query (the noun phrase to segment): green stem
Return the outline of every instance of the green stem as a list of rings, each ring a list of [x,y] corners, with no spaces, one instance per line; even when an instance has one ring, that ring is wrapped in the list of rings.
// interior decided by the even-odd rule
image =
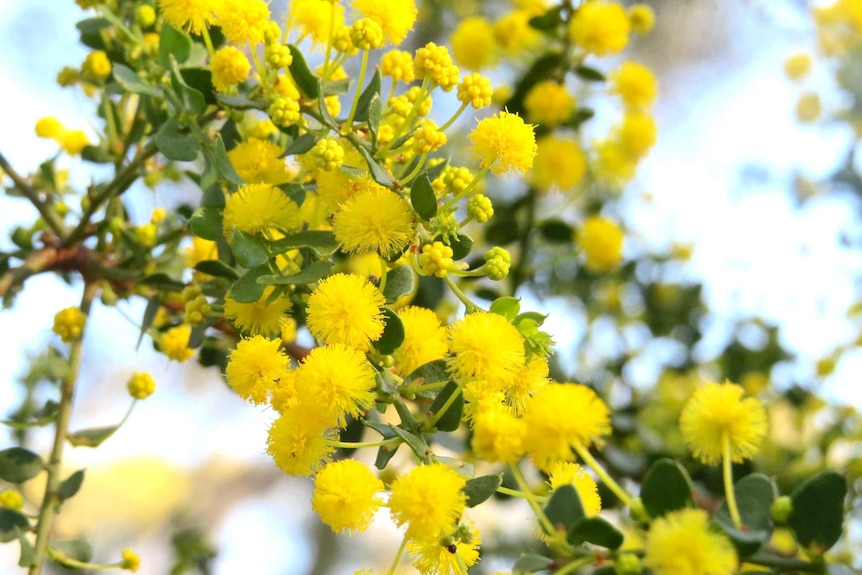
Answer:
[[[589,565],[595,561],[595,557],[591,556],[589,556],[576,559],[574,559],[558,570],[554,571],[553,575],[566,575],[576,570],[581,567]]]
[[[732,462],[732,458],[729,434],[725,429],[722,433],[723,467],[723,479],[727,503],[729,512],[734,525],[737,530],[742,529],[742,523],[737,504],[735,494],[733,483]]]
[[[392,563],[386,575],[393,575],[400,561],[400,559],[406,547],[407,541],[406,535],[402,540]]]
[[[523,497],[526,499],[536,515],[541,525],[548,535],[554,535],[557,531],[537,502],[536,498],[531,491],[518,466],[510,463],[509,467],[513,474],[523,494]]]
[[[441,407],[425,425],[426,429],[433,429],[434,427],[452,405],[461,393],[464,386],[463,381],[459,381],[456,388],[452,394],[448,397],[446,402]]]
[[[419,109],[427,94],[428,89],[431,83],[431,79],[426,77],[420,87],[420,89],[411,109],[399,128],[395,131],[390,142],[379,151],[381,155],[388,151],[393,143],[399,138],[406,128],[408,128],[417,114]]]
[[[401,388],[401,393],[408,396],[417,394],[424,391],[428,391],[437,389],[441,389],[450,383],[447,381],[441,381],[443,382],[438,382],[426,384],[411,384],[402,389]]]
[[[501,486],[495,490],[499,493],[520,498],[527,499],[530,497],[522,491],[515,490]],[[548,497],[544,496],[538,496],[532,495],[538,503],[545,503],[548,501]]]
[[[579,440],[573,444],[574,449],[584,462],[589,465],[610,490],[627,506],[631,506],[632,501],[629,496],[621,487],[604,469]]]
[[[767,551],[759,551],[754,554],[746,557],[745,562],[770,567],[773,571],[780,572],[794,572],[825,573],[825,568],[823,562],[810,562],[794,558],[776,555]]]
[[[81,366],[83,333],[81,337],[71,343],[69,355],[69,368],[61,383],[59,408],[56,418],[53,444],[49,460],[46,465],[47,480],[37,523],[33,562],[28,570],[29,575],[40,575],[47,551],[53,521],[61,503],[58,491],[61,481],[60,476],[64,445],[67,437],[74,399],[75,388]],[[92,303],[99,289],[97,284],[86,284],[79,307],[85,316],[89,316]]]
[[[480,309],[478,306],[473,303],[455,283],[447,273],[443,278],[456,297],[464,304],[468,313],[471,313]]]
[[[469,105],[469,101],[467,102],[463,102],[459,108],[452,116],[452,117],[441,126],[437,129],[442,132],[443,132],[456,121],[467,107]]]
[[[54,561],[66,567],[74,569],[83,569],[93,571],[105,571],[118,569],[122,569],[122,562],[113,564],[96,564],[79,561],[68,557],[50,548],[47,551],[48,556]]]
[[[359,75],[358,77],[357,88],[355,92],[348,117],[344,125],[345,125],[348,131],[352,131],[352,127],[353,119],[357,110],[359,100],[361,94],[368,63],[369,55],[369,50],[362,50],[362,57]]]
[[[403,184],[410,181],[414,177],[417,175],[425,164],[429,152],[424,152],[420,157],[414,168],[409,173],[398,178],[399,181]]]
[[[389,439],[373,442],[347,442],[335,440],[326,440],[326,444],[333,447],[351,449],[375,447],[398,444],[404,441],[399,437],[394,437]]]
[[[209,32],[208,28],[205,24],[202,31],[202,36],[206,46],[208,53],[211,59],[215,55],[215,51]]]
[[[29,200],[37,210],[46,223],[58,237],[63,238],[66,231],[62,221],[53,209],[50,208],[48,204],[40,199],[38,191],[29,185],[26,180],[15,171],[1,152],[0,154],[0,168],[12,181],[16,189]]]

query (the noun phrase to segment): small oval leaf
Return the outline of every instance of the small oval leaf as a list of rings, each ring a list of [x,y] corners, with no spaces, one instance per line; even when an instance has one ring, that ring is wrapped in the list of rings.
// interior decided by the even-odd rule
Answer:
[[[44,468],[44,464],[42,458],[35,453],[26,449],[18,447],[14,447],[0,451],[0,478],[11,483],[22,483],[38,475]]]

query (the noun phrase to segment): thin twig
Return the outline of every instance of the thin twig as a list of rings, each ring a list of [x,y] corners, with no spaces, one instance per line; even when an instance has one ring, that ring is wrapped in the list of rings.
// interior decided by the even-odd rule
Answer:
[[[54,233],[61,238],[65,236],[66,230],[62,222],[57,213],[50,209],[47,203],[42,200],[39,196],[39,192],[28,183],[9,163],[5,157],[0,151],[0,167],[9,177],[13,181],[15,188],[31,202]]]

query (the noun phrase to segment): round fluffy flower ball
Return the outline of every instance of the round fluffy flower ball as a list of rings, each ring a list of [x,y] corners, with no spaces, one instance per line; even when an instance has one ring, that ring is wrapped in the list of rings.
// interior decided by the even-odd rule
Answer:
[[[313,336],[325,344],[340,343],[360,351],[367,351],[370,347],[370,342],[375,341],[382,335],[384,327],[382,308],[386,302],[379,289],[363,277],[351,274],[335,274],[320,282],[309,297],[307,305],[307,325]]]
[[[596,481],[578,464],[566,462],[560,462],[554,466],[550,473],[549,482],[553,491],[565,485],[571,485],[575,488],[586,516],[591,517],[597,516],[601,510],[601,501]]]
[[[580,6],[569,24],[569,36],[576,45],[587,52],[600,56],[610,55],[618,53],[625,48],[628,42],[630,27],[630,21],[622,5],[615,3],[598,0],[598,1],[584,3]]]
[[[538,140],[537,155],[530,176],[531,181],[543,192],[555,188],[561,191],[568,191],[581,182],[587,170],[587,158],[578,143],[572,140],[559,138],[551,133]]]
[[[526,425],[525,447],[538,469],[547,470],[556,462],[573,460],[571,448],[577,446],[588,448],[593,443],[601,444],[603,437],[610,434],[611,429],[609,409],[593,390],[581,384],[551,384],[537,391],[527,404],[523,419]]]
[[[577,233],[577,245],[584,252],[586,260],[585,264],[587,269],[594,273],[605,273],[610,271],[618,264],[622,257],[623,240],[624,236],[622,231],[614,222],[599,216],[590,216],[581,226]]]
[[[611,86],[612,93],[617,94],[622,100],[626,108],[633,109],[643,109],[652,105],[658,94],[658,86],[655,76],[648,67],[633,61],[626,61],[610,74]]]
[[[533,126],[525,123],[518,115],[503,111],[493,117],[482,119],[468,137],[473,144],[473,155],[483,166],[497,175],[507,175],[517,172],[524,173],[532,167],[537,151],[537,147]]]
[[[384,489],[384,485],[367,466],[355,460],[344,460],[327,464],[316,476],[312,502],[312,506],[323,522],[329,526],[336,532],[362,532],[367,528],[380,504],[377,493]]]
[[[767,413],[762,403],[755,398],[743,398],[744,390],[741,386],[728,382],[722,384],[711,382],[696,390],[684,407],[680,419],[680,430],[684,440],[696,457],[708,465],[718,464],[724,453],[723,446],[724,436],[728,442],[731,457],[734,462],[740,463],[756,454],[767,431]]]
[[[414,0],[353,0],[352,7],[365,17],[374,21],[381,27],[385,40],[394,45],[400,44],[406,37],[409,31],[412,30],[418,13]]]
[[[446,331],[435,312],[426,308],[410,306],[399,311],[398,314],[404,326],[405,338],[402,344],[393,354],[393,358],[400,374],[405,377],[425,363],[443,358],[448,350],[446,339]]]
[[[241,397],[255,404],[261,404],[265,402],[268,394],[275,386],[284,370],[288,369],[288,359],[281,349],[280,340],[269,339],[261,336],[254,336],[253,338],[240,341],[230,355],[225,374],[230,385]]]
[[[223,218],[224,234],[228,241],[232,239],[234,226],[247,233],[254,234],[273,228],[285,231],[292,231],[303,225],[299,206],[289,198],[280,189],[268,184],[250,184],[241,187],[227,199]]]
[[[707,512],[699,509],[684,509],[670,513],[653,521],[646,538],[644,564],[657,575],[730,575],[735,572],[737,565],[737,556],[733,546],[726,536],[710,529]]]
[[[508,463],[516,463],[524,453],[524,447],[523,443],[526,432],[524,421],[512,415],[508,408],[493,406],[479,410],[473,417],[474,430],[471,446],[475,454],[479,457],[490,462],[502,461]]]
[[[319,412],[312,406],[306,406],[302,409],[289,409],[283,412],[270,428],[267,441],[267,451],[279,468],[288,475],[299,476],[309,476],[319,470],[330,458],[335,449],[329,442],[338,439],[337,431],[326,426]]]
[[[233,46],[227,46],[218,50],[213,57],[211,65],[212,77],[213,84],[217,91],[224,93],[230,91],[231,87],[242,82],[247,79],[251,68],[248,59],[243,52]]]
[[[211,0],[158,0],[158,5],[166,22],[175,28],[198,35],[214,20],[213,8],[214,4]]]
[[[465,508],[466,496],[462,490],[466,483],[466,479],[450,468],[438,463],[414,468],[397,478],[392,484],[389,505],[392,518],[400,526],[407,525],[406,536],[410,539],[421,540],[438,538],[449,534],[455,529],[457,522]]]
[[[568,91],[565,85],[551,80],[547,80],[534,85],[527,94],[524,101],[524,105],[527,112],[527,118],[532,122],[554,126],[567,121],[574,111],[576,104],[576,99]]]
[[[455,377],[465,380],[481,379],[494,381],[503,385],[510,384],[525,362],[525,357],[523,337],[507,319],[497,314],[488,312],[475,312],[467,315],[450,326],[449,334],[451,355],[447,360],[448,369]]]
[[[333,233],[345,252],[362,253],[376,251],[384,256],[396,255],[414,240],[416,234],[412,209],[409,203],[397,194],[384,188],[371,187],[355,194],[341,204],[333,219]]]
[[[267,140],[252,137],[236,145],[234,149],[228,152],[228,158],[239,176],[248,183],[265,183],[275,185],[286,182],[290,177],[285,160],[279,157],[282,152],[281,147]]]
[[[472,71],[478,71],[494,65],[497,60],[497,51],[493,27],[484,17],[474,16],[462,20],[453,31],[450,39],[453,57],[458,64]]]

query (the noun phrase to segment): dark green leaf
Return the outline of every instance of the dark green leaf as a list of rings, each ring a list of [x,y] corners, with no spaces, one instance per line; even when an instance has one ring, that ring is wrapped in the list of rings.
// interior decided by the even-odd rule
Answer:
[[[445,387],[441,390],[434,400],[429,410],[432,414],[436,415],[450,399],[454,393],[458,394],[437,422],[436,425],[437,430],[450,432],[456,430],[459,426],[463,412],[464,402],[463,394],[455,382],[449,381]]]
[[[324,96],[337,95],[345,94],[349,91],[352,80],[351,78],[345,78],[338,80],[329,80],[326,84],[324,92]]]
[[[289,235],[274,241],[270,244],[270,248],[273,254],[279,254],[292,249],[303,248],[310,248],[319,256],[326,257],[337,251],[339,244],[332,232],[328,231],[311,230]]]
[[[379,447],[375,462],[375,467],[381,470],[385,468],[388,463],[396,453],[401,444],[395,445],[385,445]]]
[[[356,112],[354,116],[354,121],[360,123],[368,121],[370,117],[370,108],[372,100],[375,95],[379,97],[381,88],[381,75],[378,67],[367,87],[361,92],[357,105]]]
[[[580,125],[589,120],[596,114],[592,109],[586,108],[578,108],[572,118],[565,124],[574,128],[578,128]]]
[[[427,169],[421,172],[426,175],[431,182],[432,182],[440,176],[448,165],[448,160],[444,160],[439,162]]]
[[[845,477],[833,471],[824,471],[809,479],[792,494],[793,512],[789,521],[790,526],[795,530],[797,539],[802,547],[814,545],[822,551],[826,551],[834,545],[841,536],[844,512],[844,501],[847,491],[847,483]]]
[[[442,359],[429,362],[417,368],[404,379],[403,387],[414,384],[419,385],[423,384],[444,382],[448,380],[449,376],[445,360]],[[416,394],[421,397],[432,398],[437,396],[438,392],[434,390],[427,391]]]
[[[135,349],[137,351],[141,344],[146,333],[154,321],[159,309],[161,308],[161,302],[157,297],[149,299],[144,313],[138,338]]]
[[[156,86],[146,83],[131,69],[119,63],[113,63],[112,70],[113,77],[124,90],[129,92],[157,97],[162,97],[163,93],[162,89]]]
[[[120,426],[109,426],[107,427],[93,428],[81,430],[76,432],[69,433],[67,437],[68,441],[74,446],[79,447],[97,447],[113,435]]]
[[[268,261],[269,257],[265,244],[253,235],[247,234],[234,225],[232,232],[231,250],[237,261],[240,265],[248,269],[256,267]]]
[[[265,286],[257,281],[262,277],[266,276],[272,272],[266,264],[250,270],[238,280],[234,284],[229,291],[229,296],[238,303],[252,303],[258,300],[263,294]]]
[[[513,575],[528,574],[548,570],[554,563],[553,559],[536,554],[522,554],[512,567]]]
[[[502,475],[487,475],[469,479],[463,489],[466,496],[466,501],[467,507],[473,508],[491,497],[502,483]]]
[[[194,67],[189,67],[179,70],[184,81],[189,87],[198,91],[204,96],[205,103],[214,105],[218,104],[215,89],[212,80],[212,72],[204,68]]]
[[[328,276],[331,270],[332,263],[328,261],[323,260],[314,262],[296,274],[290,276],[284,277],[272,275],[262,275],[257,281],[261,286],[266,285],[283,285],[306,284],[318,281]]]
[[[57,494],[61,500],[65,500],[74,496],[79,490],[84,479],[85,470],[82,469],[75,472],[63,481],[58,488]]]
[[[599,71],[593,68],[586,66],[581,65],[575,68],[575,73],[581,78],[587,81],[592,82],[602,82],[606,81],[606,77]]]
[[[89,562],[92,558],[93,552],[92,547],[88,542],[81,540],[56,540],[49,543],[52,549],[63,554],[67,557],[82,562]]]
[[[317,99],[319,95],[319,83],[318,79],[309,68],[302,53],[296,46],[289,44],[288,47],[292,56],[292,62],[289,67],[290,74],[302,95],[309,99]]]
[[[21,567],[29,567],[35,563],[35,549],[28,539],[25,537],[23,528],[19,527],[15,529],[21,549],[18,565]]]
[[[221,277],[233,280],[237,279],[240,277],[237,271],[225,263],[219,260],[204,260],[195,264],[194,269],[197,271],[216,277]]]
[[[642,485],[640,496],[645,509],[651,517],[656,518],[661,516],[668,512],[681,509],[692,504],[692,493],[690,480],[686,471],[679,463],[671,459],[665,458],[656,461],[647,472]]]
[[[196,159],[199,150],[199,146],[193,138],[187,134],[181,133],[178,121],[174,118],[170,118],[160,129],[155,136],[155,143],[161,153],[168,159],[178,161],[192,161]]]
[[[190,229],[195,236],[211,241],[215,241],[222,237],[222,210],[218,208],[205,206],[197,209],[192,216],[189,222]]]
[[[518,315],[520,308],[520,300],[521,299],[509,296],[504,296],[496,299],[492,303],[489,311],[504,317],[510,321],[514,320]]]
[[[221,134],[217,134],[216,139],[213,145],[212,154],[212,161],[218,173],[223,179],[235,184],[241,185],[245,183],[235,170],[228,157],[227,152]]]
[[[580,499],[573,485],[568,484],[560,487],[553,492],[544,509],[545,514],[555,528],[564,530],[568,532],[573,525],[585,518],[585,513]]]
[[[726,501],[722,503],[713,518],[735,543],[740,554],[744,556],[754,553],[765,543],[769,540],[772,530],[771,508],[775,498],[776,488],[772,480],[764,475],[760,474],[750,474],[734,484],[734,489],[741,519],[743,526],[743,530],[737,530],[733,524]]]
[[[0,478],[11,483],[22,483],[38,475],[44,468],[44,464],[40,456],[33,452],[23,448],[18,447],[14,447],[0,451]]]
[[[380,433],[383,439],[388,439],[398,436],[392,429],[391,425],[381,423],[373,421],[369,421],[365,419],[362,420],[363,425],[372,429]]]
[[[159,40],[159,58],[163,67],[167,69],[171,67],[170,57],[172,54],[178,63],[185,63],[188,59],[191,53],[192,43],[191,38],[187,35],[178,31],[166,23],[162,23]]]
[[[402,297],[411,293],[415,287],[415,275],[411,267],[407,265],[399,265],[392,269],[387,271],[386,280],[386,284],[383,293],[387,304],[392,304]]]
[[[155,273],[142,278],[138,283],[139,285],[143,285],[157,289],[171,291],[180,291],[185,288],[185,284],[182,282],[174,279],[164,273]]]
[[[411,449],[420,459],[424,459],[428,453],[429,449],[425,441],[418,436],[400,427],[390,426],[395,434],[399,436]]]
[[[368,150],[361,146],[356,148],[365,160],[369,168],[370,173],[375,182],[385,187],[392,187],[394,183],[391,177],[385,169],[379,165],[377,161],[373,158]]]
[[[563,21],[561,17],[562,6],[558,6],[541,15],[533,16],[529,21],[529,25],[535,29],[542,31],[549,31],[553,30],[560,25]]]
[[[574,231],[572,227],[560,220],[552,219],[541,223],[539,229],[543,238],[551,242],[571,243],[573,238]]]
[[[605,520],[599,517],[584,518],[574,524],[568,533],[568,539],[570,543],[577,544],[582,542],[586,542],[611,549],[617,549],[622,545],[624,538],[623,534],[613,526]]]
[[[465,234],[458,234],[456,237],[452,238],[449,244],[453,251],[453,260],[459,260],[463,259],[469,255],[473,245],[473,239]]]
[[[171,78],[174,91],[180,98],[184,109],[194,114],[200,114],[205,110],[206,104],[204,95],[199,91],[189,86],[185,81],[180,71],[175,59],[171,58]]]
[[[291,143],[279,157],[284,157],[292,155],[299,155],[308,152],[315,144],[317,139],[315,135],[310,133],[307,133],[300,136]]]
[[[30,525],[26,517],[17,511],[4,507],[0,507],[0,543],[12,541],[18,538],[18,533],[29,530]]]
[[[105,18],[95,17],[93,18],[89,18],[79,21],[76,26],[80,32],[88,34],[95,34],[99,33],[104,29],[111,27],[111,22]]]
[[[437,198],[430,180],[426,174],[421,174],[413,181],[410,192],[411,202],[416,213],[424,220],[429,220],[437,214],[438,207]]]
[[[263,110],[267,109],[267,103],[263,100],[256,100],[240,95],[234,95],[216,94],[216,100],[223,105],[232,108],[240,110],[254,109]]]
[[[382,112],[382,101],[379,95],[375,95],[371,100],[369,104],[368,121],[368,126],[372,133],[375,144],[377,136]]]
[[[404,326],[401,320],[395,312],[388,307],[383,309],[385,326],[382,334],[378,340],[374,342],[375,348],[383,355],[388,355],[394,352],[403,343],[405,336]]]

